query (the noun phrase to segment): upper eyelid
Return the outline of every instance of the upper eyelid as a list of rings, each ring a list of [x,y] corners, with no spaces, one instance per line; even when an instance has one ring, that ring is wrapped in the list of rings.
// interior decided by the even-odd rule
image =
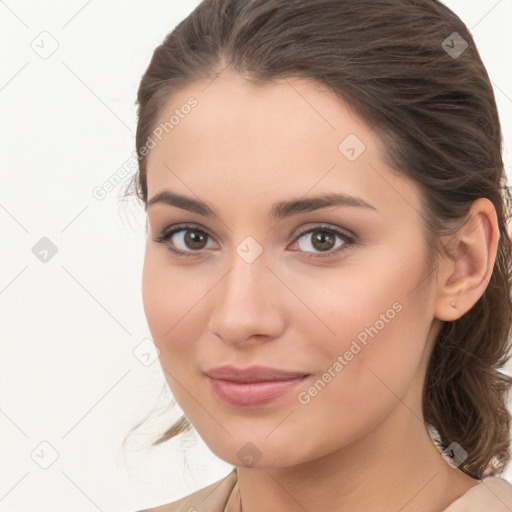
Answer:
[[[318,223],[313,223],[308,227],[302,226],[294,237],[293,241],[295,241],[302,236],[308,234],[316,229],[321,229],[332,230],[336,236],[340,237],[343,235],[354,243],[358,237],[352,231],[340,226],[336,226],[325,222],[316,222]],[[203,232],[211,239],[215,238],[210,234],[209,230],[196,223],[177,223],[179,224],[172,225],[162,231],[161,235],[156,237],[155,240],[161,239],[173,236],[177,233],[188,230],[195,230]]]
[[[356,236],[353,232],[345,227],[339,226],[325,222],[311,222],[309,226],[307,227],[302,226],[293,230],[294,233],[298,230],[298,235],[303,234],[311,229],[320,228],[330,229],[335,230],[339,230],[347,233],[347,235]],[[160,232],[164,235],[172,232],[176,232],[189,229],[194,230],[202,231],[211,236],[209,229],[204,227],[199,224],[193,223],[176,223],[165,228]]]

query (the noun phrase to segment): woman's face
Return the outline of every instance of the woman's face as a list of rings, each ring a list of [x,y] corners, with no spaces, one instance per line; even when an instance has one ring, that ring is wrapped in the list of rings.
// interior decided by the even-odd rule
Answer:
[[[296,79],[259,86],[226,71],[212,81],[197,83],[172,96],[158,122],[168,124],[153,133],[148,160],[148,230],[143,276],[143,299],[148,322],[171,391],[189,420],[213,452],[232,465],[266,467],[291,466],[341,450],[379,428],[387,419],[414,412],[421,418],[421,392],[433,327],[433,291],[427,292],[426,250],[418,189],[411,181],[390,171],[380,160],[384,150],[375,134],[333,94],[309,81]],[[208,371],[225,364],[244,369],[258,365],[293,372],[308,377],[267,385],[216,383],[207,376]],[[336,193],[342,200],[327,206],[312,199]],[[167,192],[189,198],[179,206],[161,193]],[[207,204],[201,210],[186,207],[198,202]],[[173,229],[177,230],[164,241],[156,240]]]

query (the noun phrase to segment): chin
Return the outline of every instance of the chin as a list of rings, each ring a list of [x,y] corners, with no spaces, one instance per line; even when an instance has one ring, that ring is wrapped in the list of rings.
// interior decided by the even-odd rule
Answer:
[[[206,443],[210,450],[218,457],[227,463],[237,467],[267,469],[294,466],[307,461],[298,457],[297,448],[297,443],[293,442],[288,446],[283,446],[281,443],[278,447],[267,439],[254,437],[250,440],[246,435],[243,441],[236,439],[230,439],[229,444],[215,445]]]

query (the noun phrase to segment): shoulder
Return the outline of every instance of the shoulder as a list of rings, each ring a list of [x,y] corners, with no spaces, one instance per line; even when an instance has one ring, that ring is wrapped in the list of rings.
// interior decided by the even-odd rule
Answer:
[[[510,512],[512,509],[512,485],[505,479],[495,476],[489,476],[482,480],[468,491],[444,511],[447,512]]]
[[[180,499],[170,503],[147,509],[142,510],[137,512],[203,512],[222,512],[232,492],[236,482],[236,472],[234,468],[227,476]]]

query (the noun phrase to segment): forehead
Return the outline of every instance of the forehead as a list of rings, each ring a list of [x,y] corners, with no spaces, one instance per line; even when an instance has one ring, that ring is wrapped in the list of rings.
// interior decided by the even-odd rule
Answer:
[[[213,195],[222,190],[224,200],[235,195],[248,198],[258,195],[261,199],[272,194],[281,199],[284,194],[302,196],[314,187],[319,192],[330,190],[361,195],[377,199],[385,197],[386,188],[390,198],[398,192],[389,183],[390,179],[398,180],[414,194],[413,188],[401,177],[384,175],[390,171],[382,162],[383,147],[379,138],[339,97],[322,85],[306,79],[288,78],[272,83],[257,84],[237,74],[226,72],[214,79],[195,83],[172,95],[160,115],[155,128],[160,128],[159,138],[154,136],[155,144],[148,157],[148,198],[167,186],[183,193],[192,191],[204,196]]]
[[[368,152],[378,151],[379,142],[368,126],[350,110],[340,98],[321,84],[302,78],[288,78],[268,83],[257,83],[232,72],[225,71],[214,79],[194,83],[170,96],[158,119],[157,125],[164,129],[163,137],[174,141],[175,146],[193,136],[196,149],[214,151],[220,156],[224,147],[229,145],[231,152],[237,147],[247,151],[263,143],[268,150],[280,149],[282,153],[305,149],[303,143],[309,141],[317,143],[319,139],[325,140],[318,150],[333,149],[338,157],[338,145],[345,136],[353,134],[363,141]],[[160,150],[150,152],[150,158]],[[192,97],[195,105],[189,108]],[[306,144],[308,151],[312,144]]]

